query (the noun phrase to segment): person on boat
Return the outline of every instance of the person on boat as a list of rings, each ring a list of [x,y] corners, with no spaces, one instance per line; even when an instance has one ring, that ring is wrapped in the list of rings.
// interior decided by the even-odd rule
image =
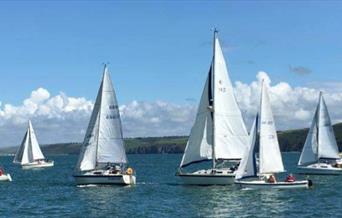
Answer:
[[[107,171],[108,170],[111,170],[112,168],[111,164],[108,162],[106,166]]]
[[[287,177],[285,181],[286,182],[295,182],[296,179],[295,178],[293,175],[293,174],[290,173]]]
[[[1,177],[4,173],[3,174],[3,170],[4,169],[0,168],[0,175]]]
[[[270,183],[276,183],[277,182],[275,176],[272,174],[268,177],[267,182]]]
[[[235,172],[238,168],[240,163],[238,163],[229,168],[231,170],[229,171]]]

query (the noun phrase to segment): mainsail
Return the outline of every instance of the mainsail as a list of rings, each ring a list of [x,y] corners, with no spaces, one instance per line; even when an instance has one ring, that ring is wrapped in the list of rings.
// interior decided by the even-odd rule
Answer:
[[[284,168],[280,151],[275,125],[270,103],[269,97],[267,92],[267,88],[262,81],[262,86],[260,108],[260,138],[259,159],[260,157],[259,173],[263,174],[268,173],[272,173],[283,172]]]
[[[214,77],[214,104],[215,144],[215,155],[216,159],[241,159],[248,145],[248,134],[238,105],[235,97],[233,87],[231,83],[222,51],[218,38],[216,36],[215,40]]]
[[[217,31],[214,32],[214,51],[213,58],[209,72],[201,98],[195,122],[192,128],[182,160],[180,167],[183,167],[196,162],[213,159],[217,160],[220,159],[241,159],[248,143],[248,134],[239,108],[233,92],[233,88],[229,78],[227,68],[219,41],[216,35]]]
[[[29,121],[28,128],[26,132],[23,140],[17,152],[13,161],[15,163],[27,164],[38,160],[42,160],[45,159],[45,158],[41,150],[31,123],[31,121]]]
[[[298,165],[305,165],[317,162],[320,158],[325,159],[340,159],[338,152],[338,149],[330,118],[322,93],[320,92],[318,105],[317,105],[316,109],[311,126],[306,139],[301,155],[299,160]]]
[[[81,149],[79,160],[77,166],[77,170],[82,171],[92,170],[102,166],[108,163],[118,163],[123,164],[127,163],[127,158],[125,153],[121,122],[118,104],[115,93],[107,67],[105,65],[103,77],[93,110],[88,127]]]

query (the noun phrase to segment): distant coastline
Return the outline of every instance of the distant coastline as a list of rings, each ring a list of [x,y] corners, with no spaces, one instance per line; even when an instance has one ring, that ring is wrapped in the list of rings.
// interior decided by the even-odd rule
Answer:
[[[172,153],[183,153],[187,142],[188,136],[166,136],[164,137],[148,137],[126,138],[125,141],[126,152],[129,154],[149,154]],[[296,130],[278,131],[278,137],[281,151],[286,152],[296,152],[301,151],[308,131],[308,129],[294,129]],[[60,143],[44,145],[40,145],[43,151],[46,155],[58,155],[79,154],[80,148],[81,143],[77,142],[71,143]],[[333,126],[336,138],[340,151],[342,150],[342,123],[338,123]],[[5,155],[14,154],[16,151],[18,146],[14,146],[0,149],[0,155]]]

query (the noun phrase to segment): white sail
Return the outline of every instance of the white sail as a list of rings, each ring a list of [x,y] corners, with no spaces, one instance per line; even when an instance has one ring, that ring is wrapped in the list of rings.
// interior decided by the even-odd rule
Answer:
[[[256,146],[255,148],[258,129],[258,121],[259,117],[257,113],[257,115],[252,126],[249,137],[249,148],[245,151],[244,155],[236,172],[235,179],[241,179],[243,178],[257,176],[256,157]]]
[[[199,161],[212,159],[214,154],[214,159],[241,159],[248,144],[248,134],[239,108],[233,92],[233,88],[230,80],[221,47],[215,31],[214,42],[214,55],[210,70],[202,95],[195,122],[191,131],[190,135],[180,167]]]
[[[212,137],[213,132],[212,123],[212,114],[210,109],[211,89],[210,85],[211,83],[211,71],[210,71],[207,78],[201,98],[197,113],[196,119],[191,131],[185,150],[180,166],[183,167],[192,163],[201,161],[206,160],[212,159]]]
[[[214,67],[213,65],[214,73],[213,77],[214,79],[214,103],[215,145],[215,159],[241,159],[248,145],[248,134],[238,105],[235,97],[233,88],[230,80],[222,51],[218,38],[215,36],[215,48]]]
[[[317,126],[318,119],[318,115],[319,105],[317,105],[317,106],[313,120],[309,131],[299,160],[298,165],[305,165],[307,164],[316,162],[318,159],[318,124]]]
[[[283,172],[284,168],[281,154],[277,137],[276,129],[270,103],[269,97],[267,91],[267,87],[262,83],[261,101],[260,110],[260,144],[259,159],[260,157],[259,173],[264,174],[268,173],[272,173]]]
[[[45,159],[45,158],[41,150],[32,126],[31,121],[29,121],[29,124],[23,140],[16,154],[13,162],[17,163],[26,164],[31,163],[38,160],[42,160]]]
[[[319,105],[318,122],[318,158],[336,159],[340,159],[340,158],[336,141],[329,114],[322,93],[320,93]]]
[[[40,148],[38,141],[31,123],[31,121],[29,121],[30,140],[31,145],[32,149],[33,160],[38,160],[45,159],[45,158]]]
[[[93,170],[98,166],[102,167],[102,164],[113,163],[127,163],[127,158],[125,153],[119,109],[114,90],[108,71],[107,67],[105,66],[103,77],[88,127],[84,141],[82,145],[81,152],[77,166],[78,170],[82,171]]]

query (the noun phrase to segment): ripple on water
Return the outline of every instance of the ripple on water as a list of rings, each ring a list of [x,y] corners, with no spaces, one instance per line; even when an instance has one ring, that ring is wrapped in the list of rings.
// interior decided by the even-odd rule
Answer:
[[[48,157],[55,160],[55,167],[50,169],[34,171],[24,171],[12,164],[10,157],[1,157],[4,168],[13,175],[13,183],[1,183],[0,188],[1,197],[0,204],[0,217],[95,217],[212,217],[299,217],[320,217],[335,216],[342,213],[342,188],[341,177],[310,176],[314,183],[314,188],[301,190],[270,190],[266,191],[254,190],[242,190],[234,186],[182,186],[174,175],[182,155],[129,155],[130,163],[137,171],[137,185],[131,187],[111,186],[76,186],[72,178],[73,168],[77,160],[77,156],[62,156]],[[288,171],[294,171],[299,155],[291,153],[283,155]]]

